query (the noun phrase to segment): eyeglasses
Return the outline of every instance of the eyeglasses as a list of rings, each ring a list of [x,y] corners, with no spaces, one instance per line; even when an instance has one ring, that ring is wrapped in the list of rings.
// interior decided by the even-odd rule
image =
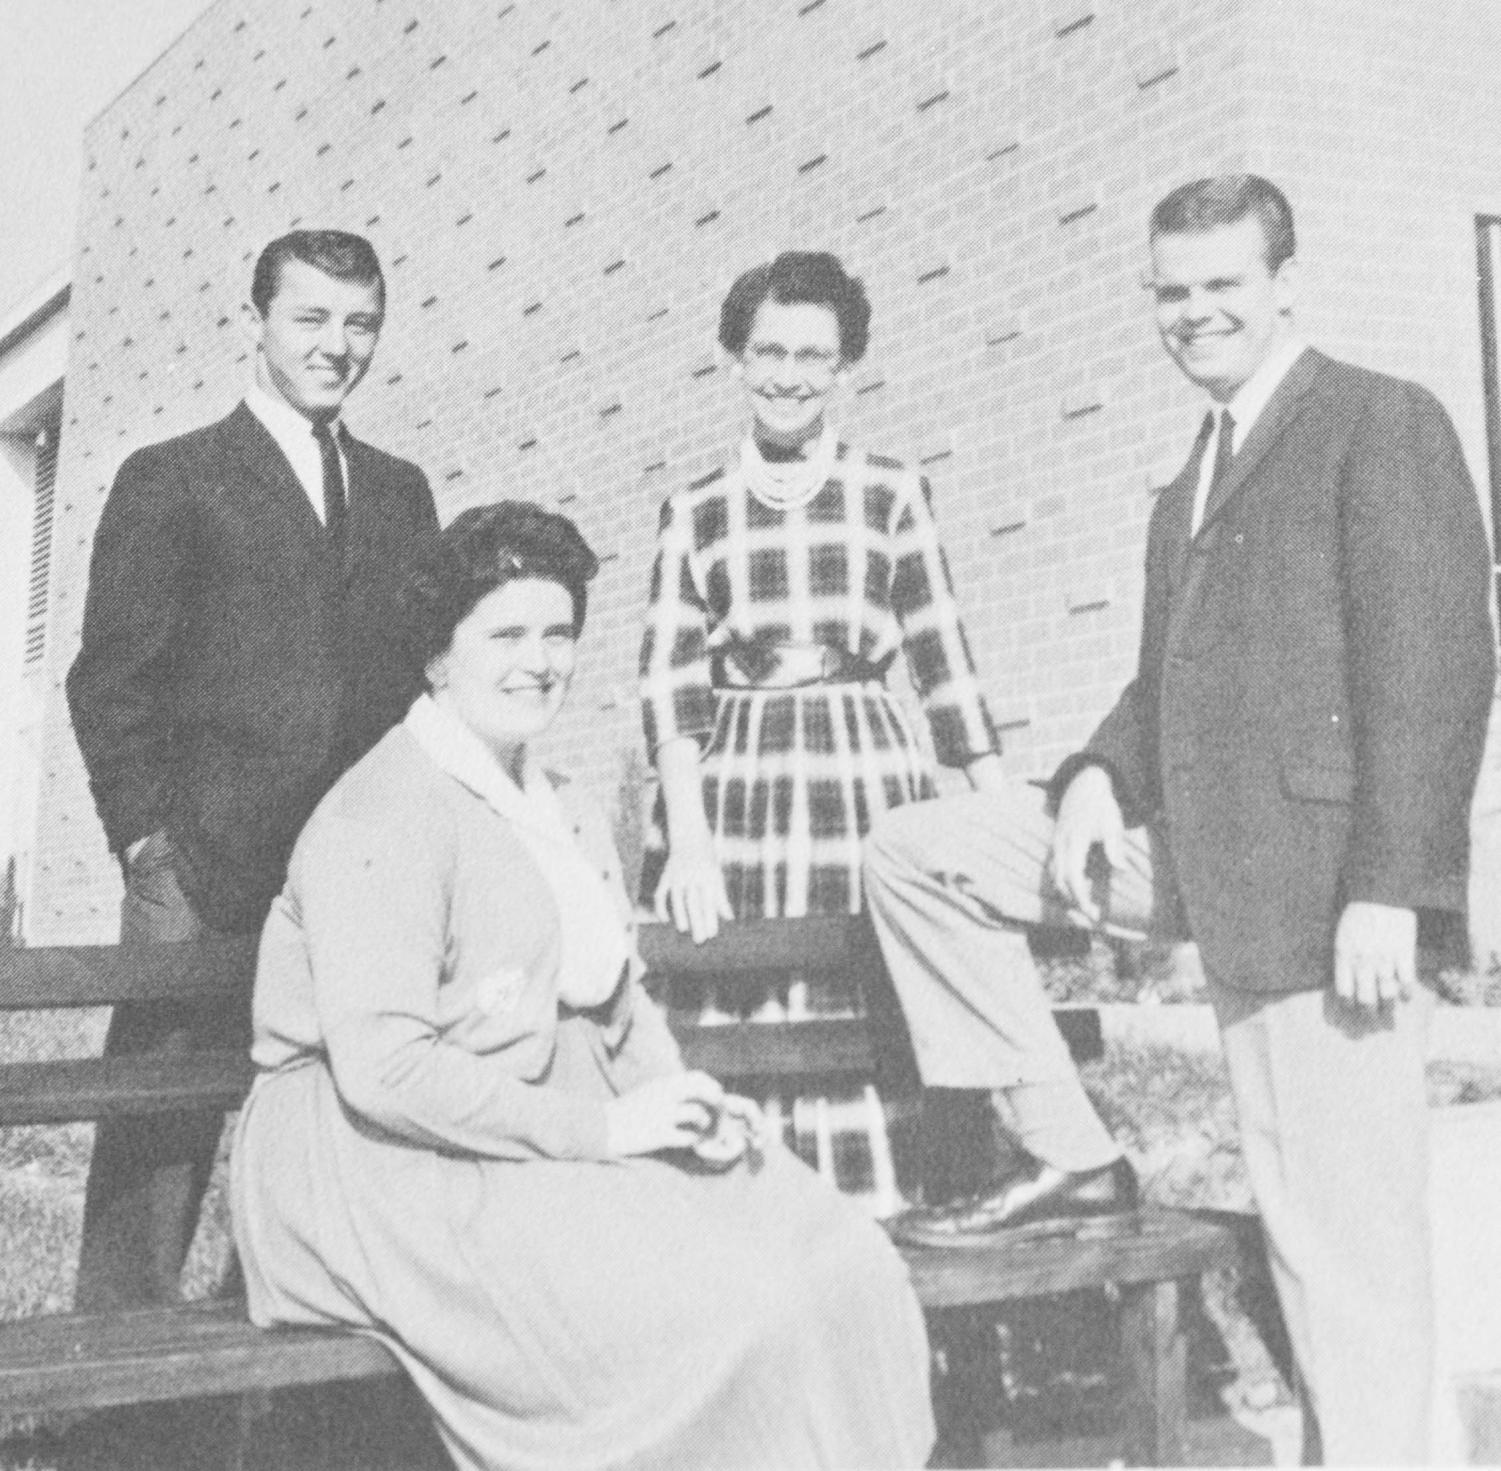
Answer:
[[[802,348],[790,354],[783,345],[775,343],[751,343],[745,350],[745,358],[758,367],[770,370],[783,367],[790,359],[799,369],[809,373],[832,374],[837,371],[841,363],[841,354],[818,348]]]

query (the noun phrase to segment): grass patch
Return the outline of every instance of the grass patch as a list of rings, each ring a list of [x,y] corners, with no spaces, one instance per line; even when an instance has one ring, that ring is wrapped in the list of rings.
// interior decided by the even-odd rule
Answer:
[[[1253,1204],[1242,1161],[1236,1118],[1224,1062],[1218,1052],[1193,1052],[1162,1044],[1108,1044],[1103,1058],[1083,1068],[1084,1082],[1104,1122],[1132,1158],[1149,1199],[1163,1205],[1250,1212]]]
[[[58,1010],[0,1014],[0,1063],[35,1062],[96,1055],[102,1047],[108,1012],[100,1009]],[[77,1179],[86,1169],[93,1128],[85,1123],[63,1126],[29,1126],[0,1130],[0,1173],[8,1177],[12,1171],[33,1172],[64,1180]],[[0,1300],[0,1316],[10,1316]],[[17,1238],[7,1235],[4,1239],[12,1243]]]

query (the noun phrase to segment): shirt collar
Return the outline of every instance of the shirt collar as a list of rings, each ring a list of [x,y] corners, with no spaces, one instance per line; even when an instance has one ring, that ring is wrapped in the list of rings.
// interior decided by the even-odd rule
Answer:
[[[406,714],[404,726],[434,762],[509,820],[556,838],[568,838],[567,830],[552,782],[526,752],[519,783],[511,778],[479,736],[429,694],[419,696]]]
[[[258,382],[252,381],[245,392],[246,404],[284,451],[295,445],[300,450],[313,439],[313,423],[279,396],[267,392]],[[341,419],[336,415],[329,423],[335,434],[335,442],[340,443]]]
[[[1218,419],[1221,408],[1228,409],[1235,423],[1234,449],[1241,446],[1278,388],[1308,345],[1293,335],[1275,346],[1253,374],[1224,405],[1215,404],[1215,414]]]
[[[635,950],[632,922],[623,900],[579,849],[576,836],[549,777],[528,755],[523,763],[520,782],[513,781],[481,739],[462,720],[429,695],[419,696],[404,718],[403,727],[437,766],[470,790],[508,822],[532,858],[555,900],[561,921],[557,977],[558,995],[576,1009],[601,1005],[612,996],[623,977],[638,978],[644,969]]]

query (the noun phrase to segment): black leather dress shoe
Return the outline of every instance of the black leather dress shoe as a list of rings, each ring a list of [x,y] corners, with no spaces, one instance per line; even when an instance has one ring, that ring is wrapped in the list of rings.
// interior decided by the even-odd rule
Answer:
[[[1136,1175],[1128,1161],[1123,1158],[1093,1171],[1069,1172],[1036,1160],[992,1190],[954,1203],[908,1210],[886,1222],[888,1233],[897,1241],[920,1246],[982,1247],[995,1244],[999,1239],[1016,1240],[1052,1235],[1107,1235],[1129,1229],[1139,1203]]]

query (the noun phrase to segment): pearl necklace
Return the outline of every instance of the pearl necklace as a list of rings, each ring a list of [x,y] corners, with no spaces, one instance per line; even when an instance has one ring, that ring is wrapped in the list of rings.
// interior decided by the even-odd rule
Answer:
[[[742,478],[749,492],[768,509],[780,511],[802,508],[816,497],[828,480],[837,456],[838,439],[832,425],[826,423],[811,455],[782,462],[769,462],[762,455],[752,433],[747,435],[742,447],[740,461]]]

